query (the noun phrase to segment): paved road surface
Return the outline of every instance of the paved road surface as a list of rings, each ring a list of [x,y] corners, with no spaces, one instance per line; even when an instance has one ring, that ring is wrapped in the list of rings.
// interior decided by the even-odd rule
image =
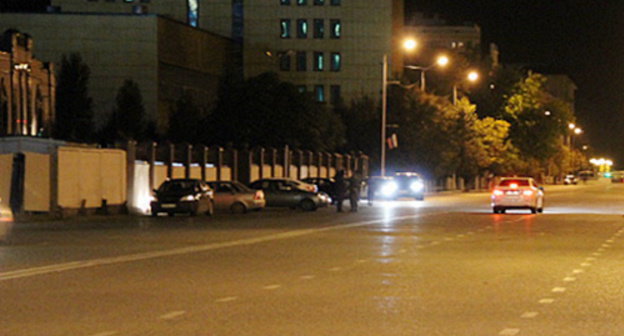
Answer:
[[[453,194],[430,197],[424,202],[408,201],[380,202],[371,207],[363,205],[359,213],[338,213],[326,208],[313,213],[276,210],[240,215],[220,215],[213,218],[120,218],[70,221],[47,227],[23,225],[15,231],[12,245],[0,246],[0,336],[79,335],[91,336],[134,335],[559,335],[624,335],[624,185],[596,183],[587,185],[546,187],[546,213],[534,216],[522,210],[504,215],[492,215],[486,194]]]

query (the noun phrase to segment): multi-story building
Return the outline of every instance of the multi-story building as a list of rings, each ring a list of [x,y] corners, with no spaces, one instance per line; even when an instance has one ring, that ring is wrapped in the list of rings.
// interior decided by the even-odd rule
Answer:
[[[34,42],[32,37],[28,35],[15,30],[7,30],[0,37],[0,136],[13,135],[49,135],[54,115],[55,80],[53,67],[50,63],[46,63],[34,58],[33,53]]]

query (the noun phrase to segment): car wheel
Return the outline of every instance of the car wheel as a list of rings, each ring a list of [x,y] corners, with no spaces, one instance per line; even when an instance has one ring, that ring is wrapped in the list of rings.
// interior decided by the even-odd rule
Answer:
[[[538,208],[537,211],[539,213],[543,213],[543,208]]]
[[[501,212],[499,208],[495,207],[493,209],[493,213],[496,214],[497,214]]]
[[[302,210],[307,211],[314,211],[316,210],[316,206],[314,202],[310,199],[305,199],[301,201],[300,206]]]
[[[167,213],[169,217],[172,217],[176,214],[173,212],[169,212]]]
[[[158,216],[158,212],[157,211],[153,211],[152,209],[151,214],[152,217],[157,217]]]
[[[532,214],[536,214],[537,213],[537,209],[535,207],[531,207],[533,208],[530,208],[530,210]]]
[[[499,208],[499,213],[504,214],[506,213],[506,209],[505,208],[501,208],[500,210]]]
[[[244,204],[239,202],[232,204],[230,209],[232,213],[237,214],[242,214],[246,213],[246,209],[247,210]]]

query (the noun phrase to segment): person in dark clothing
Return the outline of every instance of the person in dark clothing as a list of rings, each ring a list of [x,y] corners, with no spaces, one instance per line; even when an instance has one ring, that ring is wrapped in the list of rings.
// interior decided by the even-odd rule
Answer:
[[[359,171],[356,171],[349,180],[349,190],[350,212],[357,212],[360,193],[361,183],[361,175]]]
[[[334,178],[335,182],[335,192],[336,204],[337,212],[342,212],[342,205],[344,200],[344,196],[346,192],[346,183],[344,175],[344,170],[339,170],[336,174]]]

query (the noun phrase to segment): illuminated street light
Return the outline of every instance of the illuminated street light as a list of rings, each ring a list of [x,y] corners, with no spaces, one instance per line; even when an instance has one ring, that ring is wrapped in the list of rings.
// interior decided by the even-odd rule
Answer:
[[[418,47],[418,43],[416,40],[412,39],[405,39],[403,43],[403,48],[408,51],[411,51],[417,48]]]
[[[477,71],[471,70],[473,71],[469,71],[466,77],[467,81],[472,83],[476,82],[479,78],[479,74]],[[453,84],[453,105],[456,105],[458,98],[458,91],[457,84]]]
[[[548,110],[544,112],[545,116],[550,116],[551,115],[551,111],[548,111]]]
[[[573,123],[569,123],[568,127],[572,130],[576,128],[576,125]]]
[[[583,130],[582,129],[577,127],[577,128],[574,129],[574,133],[577,135],[579,135],[583,133]]]
[[[425,73],[429,70],[436,66],[440,67],[444,67],[448,65],[450,61],[448,57],[444,55],[440,55],[436,60],[436,62],[431,65],[427,67],[407,65],[405,68],[414,70],[418,70],[421,71],[420,80],[420,89],[424,92],[426,88],[426,84]]]

